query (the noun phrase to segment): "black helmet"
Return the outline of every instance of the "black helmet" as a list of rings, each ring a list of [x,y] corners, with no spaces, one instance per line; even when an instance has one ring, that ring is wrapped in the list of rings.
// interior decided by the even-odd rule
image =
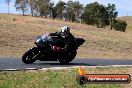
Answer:
[[[67,37],[68,36],[70,32],[70,28],[67,26],[65,26],[61,28],[61,33],[62,37]]]

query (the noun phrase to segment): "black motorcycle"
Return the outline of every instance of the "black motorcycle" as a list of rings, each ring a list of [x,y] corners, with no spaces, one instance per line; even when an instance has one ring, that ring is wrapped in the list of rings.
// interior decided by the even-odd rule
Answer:
[[[27,64],[30,64],[36,61],[36,60],[45,61],[58,61],[62,64],[67,64],[72,61],[75,57],[76,56],[78,47],[84,43],[86,41],[82,38],[75,38],[77,44],[76,49],[73,50],[68,52],[63,52],[65,51],[61,50],[64,46],[64,42],[62,40],[55,36],[56,37],[52,36],[48,35],[50,34],[46,34],[42,36],[38,36],[35,40],[35,42],[36,46],[32,48],[31,48],[26,52],[24,53],[22,57],[22,61]],[[58,49],[59,46],[60,48],[60,50],[59,50],[55,50],[57,51],[53,50],[54,45],[55,46],[57,46],[57,49]]]

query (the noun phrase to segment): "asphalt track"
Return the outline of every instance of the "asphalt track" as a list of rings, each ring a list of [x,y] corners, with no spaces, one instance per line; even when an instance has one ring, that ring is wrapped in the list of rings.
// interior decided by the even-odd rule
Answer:
[[[0,71],[5,70],[15,69],[20,70],[25,69],[29,69],[33,68],[34,70],[37,69],[45,68],[60,67],[68,67],[83,66],[110,66],[115,65],[119,66],[117,65],[122,66],[132,66],[132,60],[128,59],[130,60],[126,59],[103,59],[89,58],[90,59],[86,58],[88,59],[84,58],[76,58],[68,65],[60,65],[58,61],[36,61],[35,63],[31,64],[24,64],[21,60],[21,58],[7,57],[0,57]]]

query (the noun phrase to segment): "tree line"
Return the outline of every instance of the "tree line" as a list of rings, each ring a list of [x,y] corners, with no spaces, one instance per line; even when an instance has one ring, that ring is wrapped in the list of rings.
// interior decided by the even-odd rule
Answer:
[[[119,20],[116,19],[118,15],[118,11],[117,13],[115,4],[109,4],[106,6],[105,6],[102,4],[100,4],[97,2],[90,3],[85,6],[78,1],[73,1],[69,0],[68,2],[59,1],[56,5],[52,2],[49,0],[16,0],[14,5],[17,11],[21,11],[24,16],[28,11],[32,16],[49,17],[50,17],[54,19],[61,19],[72,22],[78,22],[85,23],[85,24],[97,26],[99,28],[103,28],[110,25],[110,29],[112,30],[113,28],[117,30],[117,31],[121,31],[125,32],[125,31],[127,24],[125,21]]]

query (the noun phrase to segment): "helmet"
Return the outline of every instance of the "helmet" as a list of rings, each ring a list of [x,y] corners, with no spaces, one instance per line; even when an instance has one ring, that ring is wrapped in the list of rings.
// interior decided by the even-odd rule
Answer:
[[[70,32],[70,28],[67,26],[65,26],[61,28],[61,34],[63,38],[64,36],[64,38],[68,36]]]

